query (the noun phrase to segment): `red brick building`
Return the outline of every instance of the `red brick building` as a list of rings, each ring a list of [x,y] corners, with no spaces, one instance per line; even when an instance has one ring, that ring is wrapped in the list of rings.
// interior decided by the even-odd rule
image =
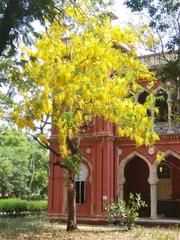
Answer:
[[[111,124],[106,122],[100,117],[96,118],[92,127],[85,132],[81,145],[81,150],[84,155],[84,161],[82,165],[79,179],[76,184],[77,217],[92,220],[101,220],[105,218],[105,207],[109,203],[118,199],[128,199],[129,193],[141,193],[142,197],[149,205],[148,209],[141,213],[144,216],[150,217],[154,219],[159,216],[172,217],[180,217],[180,126],[172,122],[172,113],[173,101],[171,85],[168,83],[162,86],[157,82],[156,86],[153,91],[155,95],[164,96],[164,100],[156,103],[160,113],[154,127],[159,134],[160,139],[154,146],[149,148],[144,146],[136,148],[135,143],[125,138],[118,138],[115,132],[115,127]],[[49,188],[48,197],[48,212],[50,217],[54,217],[61,218],[66,216],[66,183],[64,180],[64,170],[52,164],[57,158],[51,153],[50,158]],[[150,67],[157,66],[159,62],[156,55],[151,55],[142,59],[146,64],[150,63]],[[166,155],[165,161],[159,165],[156,160],[156,152],[163,151]],[[145,89],[144,93],[136,96],[136,100],[143,103],[149,91]],[[56,132],[52,131],[51,139],[56,145]]]

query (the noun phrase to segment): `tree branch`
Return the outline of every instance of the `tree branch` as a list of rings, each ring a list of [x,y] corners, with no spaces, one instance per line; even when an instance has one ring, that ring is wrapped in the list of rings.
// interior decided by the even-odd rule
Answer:
[[[48,144],[44,144],[41,142],[39,140],[35,135],[28,133],[28,135],[29,135],[36,141],[44,148],[51,151],[52,153],[58,157],[61,157],[63,159],[61,154],[55,150],[49,145]],[[58,166],[62,168],[67,169],[67,168],[64,163],[65,162],[59,161],[61,160],[56,160],[53,164],[56,166]]]

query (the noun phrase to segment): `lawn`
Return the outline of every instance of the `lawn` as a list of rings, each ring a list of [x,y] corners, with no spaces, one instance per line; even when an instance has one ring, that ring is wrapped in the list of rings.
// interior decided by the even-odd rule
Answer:
[[[4,240],[7,239],[16,240],[27,239],[35,240],[38,239],[49,239],[53,240],[57,239],[64,240],[122,240],[134,240],[132,239],[141,240],[180,240],[180,229],[174,227],[170,229],[164,228],[146,228],[138,226],[134,227],[131,231],[127,231],[127,229],[118,227],[110,226],[97,226],[79,225],[79,231],[67,233],[65,229],[65,224],[51,223],[40,218],[26,218],[0,218],[0,239]]]

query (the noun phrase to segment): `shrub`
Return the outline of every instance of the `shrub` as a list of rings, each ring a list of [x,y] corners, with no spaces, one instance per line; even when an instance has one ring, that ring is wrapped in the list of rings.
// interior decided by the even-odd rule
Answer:
[[[26,201],[28,202],[27,207],[28,212],[33,213],[31,214],[39,213],[37,214],[47,211],[47,201],[39,200],[34,201],[36,200],[34,200],[30,200],[32,201]]]
[[[38,214],[39,214],[46,211],[47,209],[47,202],[45,201],[40,200],[36,201],[31,201],[14,198],[9,198],[11,199],[0,199],[0,211],[1,215],[14,216],[19,215]]]
[[[120,224],[127,225],[128,229],[130,230],[135,221],[139,215],[138,211],[143,207],[144,207],[148,206],[146,204],[141,198],[140,194],[135,194],[134,196],[131,192],[130,194],[130,197],[128,202],[126,204],[126,202],[122,200],[118,201],[118,203],[113,203],[106,208],[106,210],[108,214],[108,221],[115,222],[113,221],[118,221]]]

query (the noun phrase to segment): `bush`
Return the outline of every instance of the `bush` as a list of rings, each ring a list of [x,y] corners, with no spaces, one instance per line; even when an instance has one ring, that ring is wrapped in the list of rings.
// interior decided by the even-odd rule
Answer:
[[[117,223],[117,220],[120,224],[127,225],[128,229],[130,230],[135,221],[139,215],[138,210],[140,210],[143,206],[143,208],[147,206],[145,202],[142,200],[140,194],[135,194],[134,196],[131,192],[130,195],[130,197],[128,202],[126,203],[125,201],[121,200],[117,203],[113,203],[106,208],[106,210],[108,214],[108,221],[114,222],[116,221]]]
[[[45,212],[47,211],[47,201],[39,200],[30,200],[32,201],[27,201],[28,205],[27,203],[27,208],[28,212],[32,213],[33,214]]]
[[[39,214],[45,212],[47,209],[47,201],[37,200],[39,201],[31,201],[14,198],[10,198],[8,199],[0,199],[0,211],[1,215],[13,216],[22,215],[35,214]]]

